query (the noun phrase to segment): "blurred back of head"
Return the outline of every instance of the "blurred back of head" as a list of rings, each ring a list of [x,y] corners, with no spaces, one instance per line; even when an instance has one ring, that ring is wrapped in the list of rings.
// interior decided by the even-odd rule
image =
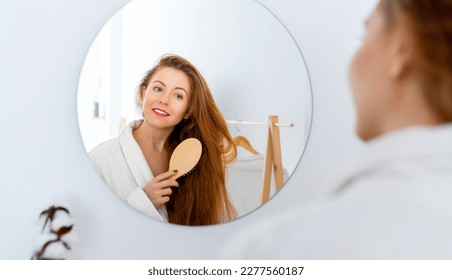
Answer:
[[[444,122],[452,121],[452,0],[381,0],[379,5],[389,29],[396,24],[400,14],[404,15],[408,22],[411,29],[418,54],[418,58],[415,65],[420,73],[423,94],[427,103],[441,117]]]

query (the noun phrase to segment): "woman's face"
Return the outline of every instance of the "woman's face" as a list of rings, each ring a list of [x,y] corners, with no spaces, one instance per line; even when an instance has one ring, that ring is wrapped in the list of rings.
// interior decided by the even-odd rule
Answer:
[[[390,49],[391,37],[379,7],[370,15],[365,24],[366,33],[362,45],[355,55],[350,66],[349,73],[350,82],[356,109],[357,117],[357,134],[364,140],[368,140],[380,135],[384,129],[384,116],[390,102],[391,82],[389,75],[389,71],[391,62]]]
[[[158,70],[152,77],[144,92],[142,109],[143,111],[145,121],[152,126],[159,128],[173,128],[183,119],[188,117],[187,112],[190,94],[190,84],[188,76],[183,72],[170,67],[165,67]]]

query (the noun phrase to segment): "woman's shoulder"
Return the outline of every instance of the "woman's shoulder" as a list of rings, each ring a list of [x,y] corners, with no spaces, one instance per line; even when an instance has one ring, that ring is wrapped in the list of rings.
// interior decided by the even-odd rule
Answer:
[[[137,127],[141,124],[142,120],[135,120],[130,122],[123,128],[118,136],[102,142],[94,147],[89,153],[90,156],[102,155],[111,153],[120,152],[121,150],[121,142],[120,138],[127,138],[133,137],[132,134],[133,129]]]
[[[120,143],[118,137],[116,137],[109,140],[103,142],[94,147],[88,154],[91,161],[96,167],[102,169],[110,167],[113,164],[117,163],[120,158],[122,157],[122,153]]]
[[[110,139],[103,142],[95,146],[89,153],[90,156],[94,156],[102,154],[110,153],[120,149],[120,146],[118,137],[117,137]]]

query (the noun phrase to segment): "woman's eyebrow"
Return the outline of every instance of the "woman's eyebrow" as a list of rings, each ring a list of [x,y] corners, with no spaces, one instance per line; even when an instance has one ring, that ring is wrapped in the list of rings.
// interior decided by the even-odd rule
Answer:
[[[164,86],[166,86],[164,82],[163,84],[163,82],[159,80],[154,80],[156,81],[152,81],[152,83],[159,83],[163,85]],[[185,88],[181,87],[175,87],[175,89],[178,89],[183,90],[187,95],[188,93],[188,92]]]
[[[151,83],[153,83],[157,82],[165,86],[165,84],[159,80],[156,80]]]
[[[182,90],[187,94],[188,94],[187,90],[181,87],[177,87],[174,89],[178,89]]]

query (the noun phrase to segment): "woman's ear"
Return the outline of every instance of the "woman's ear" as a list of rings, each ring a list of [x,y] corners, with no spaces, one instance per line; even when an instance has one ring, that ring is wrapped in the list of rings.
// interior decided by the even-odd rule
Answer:
[[[404,67],[403,63],[399,62],[392,62],[389,70],[389,74],[390,78],[395,79],[399,79],[402,75],[403,77]]]
[[[409,67],[410,61],[410,50],[406,46],[401,44],[402,45],[397,46],[397,48],[395,51],[392,59],[389,66],[389,77],[392,79],[398,80],[404,76],[404,75],[407,71]]]
[[[190,114],[188,112],[184,117],[185,121],[186,120],[190,118]]]
[[[411,33],[411,31],[408,27],[406,20],[403,16],[399,15],[397,26],[392,35],[392,54],[390,63],[388,71],[389,77],[393,79],[401,79],[408,71],[414,59],[415,59],[414,54],[415,52],[414,47],[415,43],[413,39],[414,37]]]
[[[146,88],[147,87],[143,85],[142,87],[141,85],[140,92],[140,101],[139,103],[140,107],[143,107],[143,103],[145,102],[143,102],[145,94]]]

